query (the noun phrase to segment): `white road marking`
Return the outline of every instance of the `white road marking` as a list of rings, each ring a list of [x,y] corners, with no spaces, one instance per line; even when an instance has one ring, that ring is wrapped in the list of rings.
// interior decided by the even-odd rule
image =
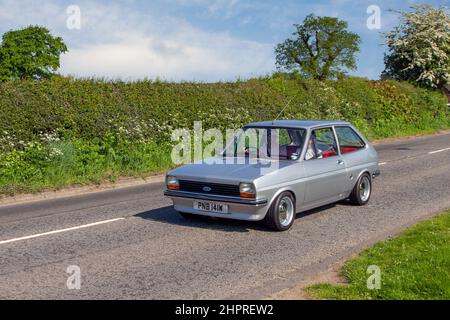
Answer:
[[[434,151],[429,152],[430,156],[432,154],[441,153],[439,152],[449,151],[450,149],[450,148],[444,148],[446,149],[442,149]]]
[[[100,225],[115,222],[126,219],[124,218],[115,218],[117,219],[112,219],[93,223],[74,227],[47,232],[23,237],[0,241],[0,245],[14,242],[26,240],[44,236],[56,234],[70,231],[82,229]]]
[[[383,162],[378,164],[381,166],[382,165],[386,165],[387,163],[388,162]]]

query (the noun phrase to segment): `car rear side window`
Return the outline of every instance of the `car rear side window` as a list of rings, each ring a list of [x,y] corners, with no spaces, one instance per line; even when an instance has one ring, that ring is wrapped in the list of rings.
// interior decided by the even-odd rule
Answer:
[[[364,148],[365,144],[361,137],[350,127],[335,127],[336,134],[338,138],[339,142],[339,146],[342,154],[354,152]]]

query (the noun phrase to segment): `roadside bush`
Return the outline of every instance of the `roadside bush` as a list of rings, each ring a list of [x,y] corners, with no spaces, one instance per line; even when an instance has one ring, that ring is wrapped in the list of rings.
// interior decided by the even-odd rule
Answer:
[[[192,128],[194,121],[203,121],[203,128],[235,128],[252,121],[271,120],[278,117],[282,119],[341,119],[350,121],[371,139],[405,135],[432,131],[450,127],[450,116],[447,110],[446,99],[442,93],[414,87],[410,84],[391,81],[372,81],[352,77],[334,81],[320,82],[277,74],[273,76],[230,83],[170,83],[155,81],[122,82],[91,79],[80,80],[64,77],[40,81],[16,81],[0,83],[0,193],[13,193],[19,191],[35,191],[44,188],[60,187],[71,184],[99,182],[105,179],[113,180],[122,175],[141,175],[164,170],[170,167],[170,134],[174,128]]]

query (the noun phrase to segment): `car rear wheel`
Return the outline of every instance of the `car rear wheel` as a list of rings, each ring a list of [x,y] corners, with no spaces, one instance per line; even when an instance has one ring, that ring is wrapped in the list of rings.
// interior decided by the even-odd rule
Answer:
[[[366,205],[369,201],[371,196],[372,190],[372,182],[369,174],[365,173],[358,180],[353,190],[349,199],[353,204],[361,206]]]
[[[289,230],[292,226],[294,222],[296,214],[295,206],[295,202],[294,198],[290,192],[285,192],[280,194],[274,202],[268,212],[265,218],[266,225],[270,228],[276,231],[285,231]]]

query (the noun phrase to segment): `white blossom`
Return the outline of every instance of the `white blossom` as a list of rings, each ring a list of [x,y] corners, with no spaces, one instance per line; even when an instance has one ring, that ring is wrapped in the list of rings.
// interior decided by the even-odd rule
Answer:
[[[385,34],[387,44],[389,48],[389,53],[386,57],[386,69],[383,73],[384,77],[400,80],[404,80],[415,81],[416,83],[430,87],[440,87],[446,84],[450,83],[450,18],[448,14],[448,7],[443,7],[435,9],[429,5],[419,5],[412,7],[414,12],[400,12],[401,16],[401,24],[392,31]]]

